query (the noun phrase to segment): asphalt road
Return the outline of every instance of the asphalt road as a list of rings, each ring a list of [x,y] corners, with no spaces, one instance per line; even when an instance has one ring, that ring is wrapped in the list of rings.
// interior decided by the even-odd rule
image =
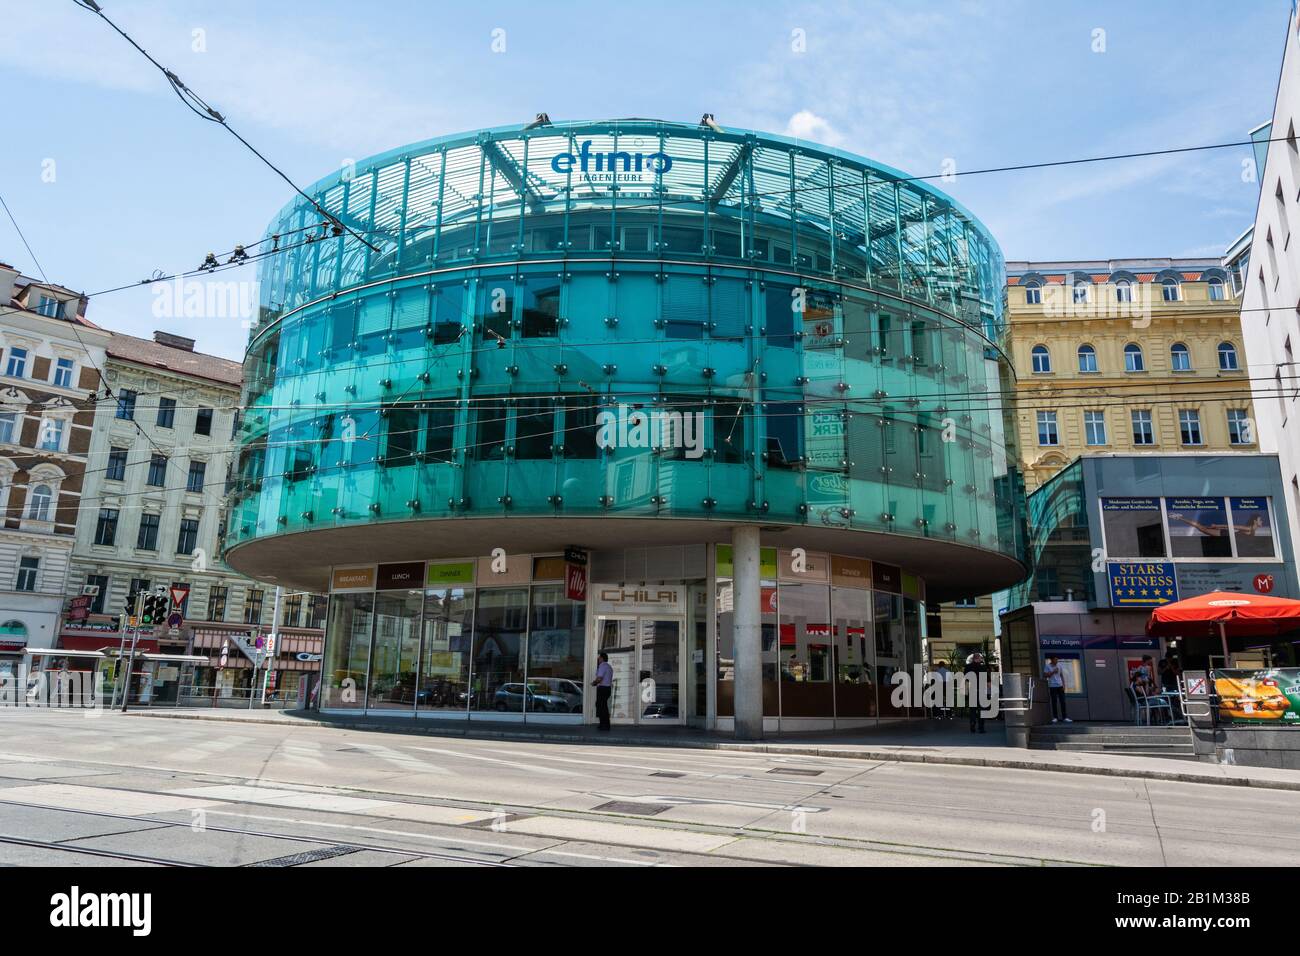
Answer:
[[[1234,865],[1247,850],[1254,865],[1291,865],[1300,850],[1300,793],[1064,773],[683,749],[476,740],[300,727],[37,710],[0,712],[0,865],[564,866],[747,865]]]

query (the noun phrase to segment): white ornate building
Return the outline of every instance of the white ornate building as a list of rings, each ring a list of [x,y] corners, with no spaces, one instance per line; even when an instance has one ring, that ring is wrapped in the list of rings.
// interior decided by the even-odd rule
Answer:
[[[24,650],[55,647],[81,499],[99,379],[109,334],[86,321],[87,298],[66,288],[25,277],[12,267],[0,262],[0,506],[3,510],[3,525],[0,529],[0,671],[11,671],[24,660]]]

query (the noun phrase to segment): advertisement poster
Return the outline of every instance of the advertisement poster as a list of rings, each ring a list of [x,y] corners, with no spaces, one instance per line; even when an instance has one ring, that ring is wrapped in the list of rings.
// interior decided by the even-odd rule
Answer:
[[[1220,699],[1219,716],[1221,721],[1236,724],[1267,724],[1300,726],[1300,668],[1275,668],[1264,670],[1227,669],[1214,671],[1215,691]]]
[[[1230,530],[1223,498],[1173,497],[1164,499],[1173,557],[1190,558],[1194,557],[1225,558],[1232,556]]]
[[[1231,497],[1230,504],[1234,534],[1238,557],[1260,557],[1271,558],[1276,554],[1267,498],[1259,497]]]
[[[1166,561],[1156,562],[1107,562],[1108,583],[1112,607],[1156,607],[1175,602],[1179,599],[1178,583],[1173,562]]]

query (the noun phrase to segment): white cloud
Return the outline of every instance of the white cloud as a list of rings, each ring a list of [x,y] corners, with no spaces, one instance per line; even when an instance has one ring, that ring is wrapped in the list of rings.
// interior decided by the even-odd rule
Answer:
[[[824,118],[817,115],[810,110],[804,109],[791,116],[785,127],[784,135],[800,139],[812,140],[827,146],[839,146],[843,141],[842,135]]]

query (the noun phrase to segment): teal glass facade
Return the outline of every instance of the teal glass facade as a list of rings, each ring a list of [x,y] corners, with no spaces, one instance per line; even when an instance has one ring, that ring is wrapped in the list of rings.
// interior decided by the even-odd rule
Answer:
[[[267,570],[258,548],[287,535],[450,519],[626,519],[626,543],[637,543],[637,519],[672,519],[814,530],[839,551],[889,557],[889,542],[904,538],[968,548],[991,558],[990,590],[1023,576],[1022,497],[1008,407],[1013,375],[1003,348],[1003,259],[995,241],[968,212],[927,184],[856,156],[775,136],[642,119],[483,130],[407,146],[359,163],[308,188],[319,204],[377,248],[329,226],[305,199],[288,204],[267,230],[282,251],[261,263],[261,314],[247,350],[245,411],[226,542],[226,560],[253,575]],[[647,435],[609,433],[618,447],[604,448],[600,424],[640,413],[659,420],[676,413],[699,428]],[[429,535],[426,557],[466,553]],[[572,542],[569,520],[554,522],[553,546]],[[311,537],[302,537],[300,554],[310,564]],[[373,549],[352,560],[385,560]]]

